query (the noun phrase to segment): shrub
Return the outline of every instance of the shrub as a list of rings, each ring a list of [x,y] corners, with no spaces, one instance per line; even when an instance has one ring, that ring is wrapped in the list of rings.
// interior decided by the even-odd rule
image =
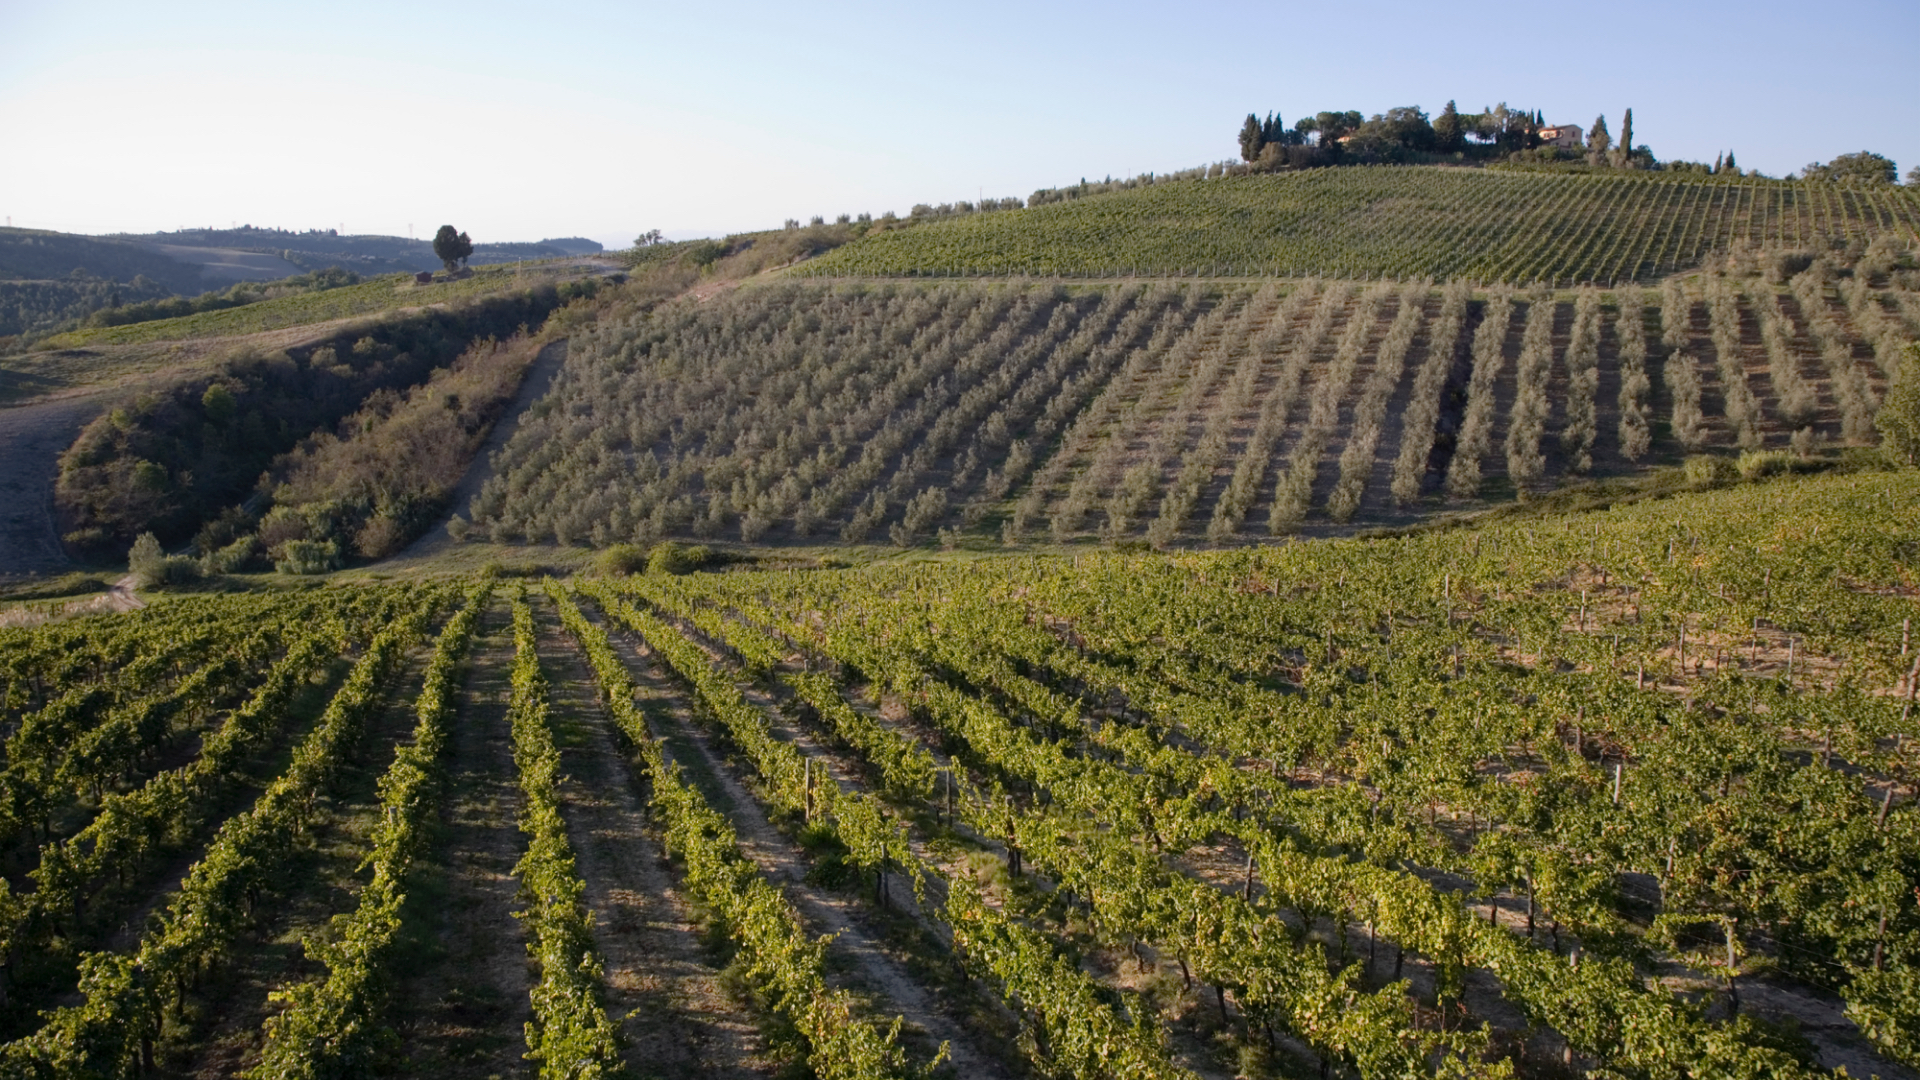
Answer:
[[[670,542],[662,542],[654,546],[647,558],[646,569],[649,574],[684,574],[699,569],[711,559],[712,553],[707,547],[700,545],[686,547]]]
[[[256,559],[261,551],[257,538],[250,535],[241,537],[230,544],[203,555],[202,567],[205,572],[211,574],[237,573],[247,569]]]
[[[405,531],[399,522],[387,515],[377,515],[366,522],[355,534],[355,549],[360,555],[372,559],[381,559],[397,552],[404,544],[407,538]]]
[[[274,560],[275,569],[282,573],[301,575],[321,574],[339,568],[341,564],[339,545],[333,541],[289,540],[277,549]]]
[[[1683,468],[1686,483],[1692,488],[1707,488],[1734,478],[1736,471],[1733,464],[1723,458],[1711,455],[1694,455],[1685,460]]]
[[[1920,345],[1910,345],[1893,378],[1892,383],[1881,405],[1876,419],[1887,455],[1891,460],[1911,466],[1920,463]]]
[[[612,545],[601,552],[595,561],[596,572],[605,576],[627,575],[646,569],[649,564],[648,551],[635,544],[624,543]]]
[[[143,588],[160,583],[159,577],[166,555],[156,536],[151,532],[144,532],[138,536],[128,552],[129,571]]]
[[[1750,451],[1742,452],[1735,464],[1735,469],[1742,478],[1752,480],[1793,471],[1796,465],[1795,455],[1788,451]]]

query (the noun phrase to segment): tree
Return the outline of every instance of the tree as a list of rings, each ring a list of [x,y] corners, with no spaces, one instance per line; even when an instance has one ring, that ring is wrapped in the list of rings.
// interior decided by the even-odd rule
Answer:
[[[1256,114],[1248,113],[1239,135],[1240,152],[1243,160],[1250,163],[1257,160],[1265,142],[1262,125]]]
[[[641,234],[635,241],[635,247],[646,247],[662,243],[664,239],[662,231],[658,229],[653,229]]]
[[[1910,344],[1882,403],[1875,422],[1882,435],[1884,449],[1889,456],[1910,466],[1920,464],[1920,344]]]
[[[229,388],[221,383],[213,383],[208,386],[200,401],[207,419],[217,425],[223,425],[231,419],[237,407],[237,400]]]
[[[1804,178],[1835,182],[1876,185],[1896,183],[1898,174],[1895,162],[1879,154],[1865,151],[1840,155],[1826,164],[1811,163],[1801,172]]]
[[[1436,148],[1443,153],[1451,153],[1463,150],[1465,143],[1465,129],[1454,101],[1449,100],[1439,116],[1434,119],[1432,126]]]
[[[1616,168],[1626,168],[1631,167],[1634,150],[1632,140],[1632,111],[1629,107],[1624,113],[1620,137],[1611,157],[1611,163]]]
[[[1906,175],[1906,184],[1910,186],[1920,186],[1920,166],[1915,166],[1910,169]]]
[[[1264,145],[1285,145],[1287,141],[1287,133],[1281,116],[1276,112],[1270,112],[1262,125],[1262,139]]]
[[[1725,157],[1724,167],[1728,173],[1737,176],[1742,174],[1735,160],[1735,156],[1733,150],[1728,150]]]
[[[473,245],[467,234],[457,231],[453,225],[443,225],[438,230],[433,241],[433,251],[436,257],[440,259],[448,272],[453,272],[465,263],[474,250]]]
[[[1612,141],[1603,115],[1597,117],[1588,135],[1588,164],[1597,166],[1607,163]]]
[[[152,532],[143,532],[136,540],[128,553],[129,571],[138,578],[143,586],[157,584],[162,579],[164,562],[166,557],[164,550]]]

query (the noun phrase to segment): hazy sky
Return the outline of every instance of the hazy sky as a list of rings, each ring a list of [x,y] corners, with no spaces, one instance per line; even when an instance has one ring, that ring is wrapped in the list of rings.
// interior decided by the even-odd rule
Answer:
[[[106,3],[0,0],[0,212],[19,225],[85,232],[144,231],[238,223],[418,235],[451,221],[480,241],[584,235],[621,247],[648,227],[679,237],[777,226],[784,218],[907,209],[914,203],[1013,195],[1080,179],[1182,168],[1231,157],[1246,112],[1382,111],[1397,104],[1540,107],[1549,121],[1588,124],[1602,111],[1617,135],[1620,110],[1634,108],[1636,137],[1662,158],[1708,159],[1731,147],[1742,165],[1777,175],[1863,147],[1920,165],[1920,91],[1913,68],[1920,0],[1434,4],[1373,0],[1316,3],[957,3],[953,4],[569,3]]]

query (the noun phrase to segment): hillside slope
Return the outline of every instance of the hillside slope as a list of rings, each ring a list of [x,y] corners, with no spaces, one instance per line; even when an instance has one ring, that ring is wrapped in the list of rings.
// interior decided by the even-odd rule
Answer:
[[[1820,263],[1782,288],[1756,278],[1706,277],[1660,290],[1538,292],[1316,281],[1254,286],[952,284],[783,284],[673,305],[577,335],[553,392],[529,412],[468,512],[494,540],[611,543],[681,535],[757,542],[923,540],[946,528],[1003,536],[1226,543],[1387,521],[1544,490],[1579,476],[1622,474],[1694,452],[1872,443],[1872,415],[1900,349],[1920,331],[1920,297]]]
[[[1573,175],[1422,166],[1322,168],[1291,174],[1176,181],[1018,210],[950,218],[870,235],[812,262],[803,272],[828,276],[1064,274],[1103,277],[1132,275],[1400,277],[1562,284],[1640,280],[1696,266],[1709,254],[1744,244],[1792,247],[1891,235],[1906,245],[1920,238],[1920,196],[1907,189],[1651,174]]]

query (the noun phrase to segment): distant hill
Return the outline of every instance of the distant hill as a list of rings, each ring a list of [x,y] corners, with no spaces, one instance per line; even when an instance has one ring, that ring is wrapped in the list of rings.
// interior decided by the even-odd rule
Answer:
[[[342,235],[333,230],[293,231],[245,226],[233,229],[193,229],[151,234],[121,234],[118,239],[176,248],[220,249],[278,257],[294,268],[287,273],[337,266],[363,273],[416,272],[441,268],[429,240],[380,235]],[[601,246],[590,240],[573,238],[538,242],[477,242],[470,264],[485,265],[597,252]]]
[[[540,245],[558,248],[570,254],[584,255],[604,252],[604,246],[595,240],[579,237],[547,239],[540,241]]]
[[[53,280],[91,278],[127,284],[141,276],[172,293],[203,292],[199,268],[139,243],[111,237],[95,237],[31,229],[0,228],[0,282]]]
[[[1920,239],[1920,194],[1911,189],[1654,173],[1573,174],[1430,166],[1371,166],[1315,169],[1285,174],[1178,180],[1078,198],[1074,188],[1059,191],[1064,200],[1024,209],[939,217],[874,232],[808,264],[800,273],[830,276],[1152,275],[1394,277],[1560,284],[1649,280],[1699,263],[1742,242],[1765,246],[1818,246],[1891,234],[1908,245]]]
[[[44,332],[109,307],[176,296],[196,296],[244,282],[270,282],[337,266],[367,276],[441,269],[428,241],[380,235],[339,235],[330,230],[294,231],[246,227],[225,230],[204,229],[97,237],[29,229],[0,228],[0,337]],[[603,246],[582,237],[530,242],[477,243],[470,264],[488,265],[599,253]]]

